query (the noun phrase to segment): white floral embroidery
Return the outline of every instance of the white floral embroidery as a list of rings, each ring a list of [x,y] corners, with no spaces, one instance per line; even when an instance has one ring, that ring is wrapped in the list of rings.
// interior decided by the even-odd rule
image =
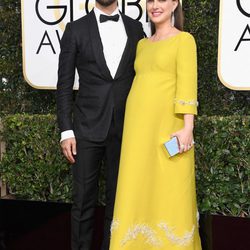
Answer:
[[[190,232],[186,232],[182,237],[176,236],[175,232],[174,234],[174,229],[173,227],[169,227],[166,223],[162,222],[158,224],[158,227],[165,231],[166,237],[174,244],[181,246],[185,246],[192,242],[194,234],[195,228],[195,226],[193,226],[191,231]]]
[[[129,229],[127,233],[121,242],[121,244],[122,246],[126,244],[127,242],[131,240],[135,240],[139,234],[142,234],[146,239],[146,243],[155,246],[161,246],[162,244],[161,240],[156,237],[156,235],[155,231],[151,229],[148,225],[144,224],[138,224]]]
[[[115,219],[113,219],[111,223],[110,231],[111,233],[112,234],[114,230],[116,230],[119,226],[120,223],[119,220]]]
[[[182,105],[191,105],[198,106],[199,102],[198,104],[198,101],[194,100],[187,101],[175,99],[174,102],[174,103],[178,103]]]
[[[158,236],[157,238],[157,233],[149,226],[146,224],[137,224],[129,228],[125,236],[121,241],[121,246],[124,246],[128,241],[135,240],[138,236],[140,234],[144,236],[146,240],[145,243],[149,244],[156,247],[160,247],[163,245],[162,241]],[[167,239],[174,244],[180,246],[186,246],[192,242],[193,240],[195,230],[195,226],[192,227],[191,231],[187,232],[182,236],[177,236],[175,232],[175,228],[168,225],[164,222],[158,223],[158,227],[164,231]],[[119,220],[115,219],[113,219],[110,230],[112,235],[112,232],[118,228],[120,224]],[[197,223],[198,225],[199,217],[199,213],[197,210]]]

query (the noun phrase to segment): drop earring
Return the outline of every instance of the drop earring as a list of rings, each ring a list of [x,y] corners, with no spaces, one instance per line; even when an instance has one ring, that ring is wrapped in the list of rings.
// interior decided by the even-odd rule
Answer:
[[[174,11],[172,11],[171,16],[171,26],[174,27],[175,23],[175,18]]]

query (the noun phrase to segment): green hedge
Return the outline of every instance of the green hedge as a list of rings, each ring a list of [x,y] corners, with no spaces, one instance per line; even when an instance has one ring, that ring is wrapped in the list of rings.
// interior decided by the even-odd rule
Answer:
[[[52,113],[55,109],[55,102],[54,91],[48,90],[37,90],[30,87],[23,77],[22,64],[22,51],[21,28],[21,0],[0,0],[0,115],[28,112],[26,113]]]
[[[244,217],[250,215],[250,182],[249,178],[250,174],[250,116],[208,117],[202,116],[197,120],[195,131],[196,149],[197,181],[198,199],[201,212],[217,213]]]
[[[211,117],[201,116],[196,120],[195,138],[196,142],[197,186],[199,208],[202,213],[207,212],[238,216],[249,216],[249,205],[250,187],[248,178],[250,173],[249,165],[250,157],[250,116]],[[2,121],[4,128],[2,135],[7,144],[6,153],[0,165],[0,174],[9,185],[10,191],[18,198],[22,198],[34,200],[57,201],[70,202],[71,194],[71,175],[70,171],[71,167],[64,159],[60,151],[58,140],[59,136],[54,115],[11,115],[3,118]],[[104,181],[101,177],[101,194],[99,199],[101,203],[104,203]]]
[[[0,174],[6,181],[9,184],[10,192],[20,198],[35,200],[47,200],[70,201],[70,190],[71,184],[70,171],[70,167],[60,152],[59,142],[58,140],[59,136],[57,130],[54,116],[50,115],[15,115],[5,117],[2,121],[4,127],[3,136],[3,140],[6,141],[6,153],[3,160],[0,164]]]

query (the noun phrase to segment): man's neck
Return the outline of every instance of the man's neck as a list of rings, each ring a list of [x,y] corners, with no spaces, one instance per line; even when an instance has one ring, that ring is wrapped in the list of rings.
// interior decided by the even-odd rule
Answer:
[[[113,13],[117,7],[117,2],[115,2],[108,6],[104,6],[100,5],[97,1],[96,4],[96,8],[97,8],[106,14],[109,15]]]

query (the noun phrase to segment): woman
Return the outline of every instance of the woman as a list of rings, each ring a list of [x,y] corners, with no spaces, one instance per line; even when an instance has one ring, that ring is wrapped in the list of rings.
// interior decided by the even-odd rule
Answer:
[[[147,11],[150,18],[155,27],[155,33],[149,38],[142,39],[138,44],[135,65],[136,75],[127,102],[118,182],[114,216],[111,231],[111,250],[149,250],[154,249],[175,250],[201,250],[201,245],[198,230],[198,221],[195,188],[195,177],[193,139],[193,124],[194,116],[197,112],[197,81],[196,48],[194,38],[189,33],[181,31],[181,6],[178,0],[147,0]],[[162,145],[173,136],[178,137],[180,154],[169,158],[169,156]]]

